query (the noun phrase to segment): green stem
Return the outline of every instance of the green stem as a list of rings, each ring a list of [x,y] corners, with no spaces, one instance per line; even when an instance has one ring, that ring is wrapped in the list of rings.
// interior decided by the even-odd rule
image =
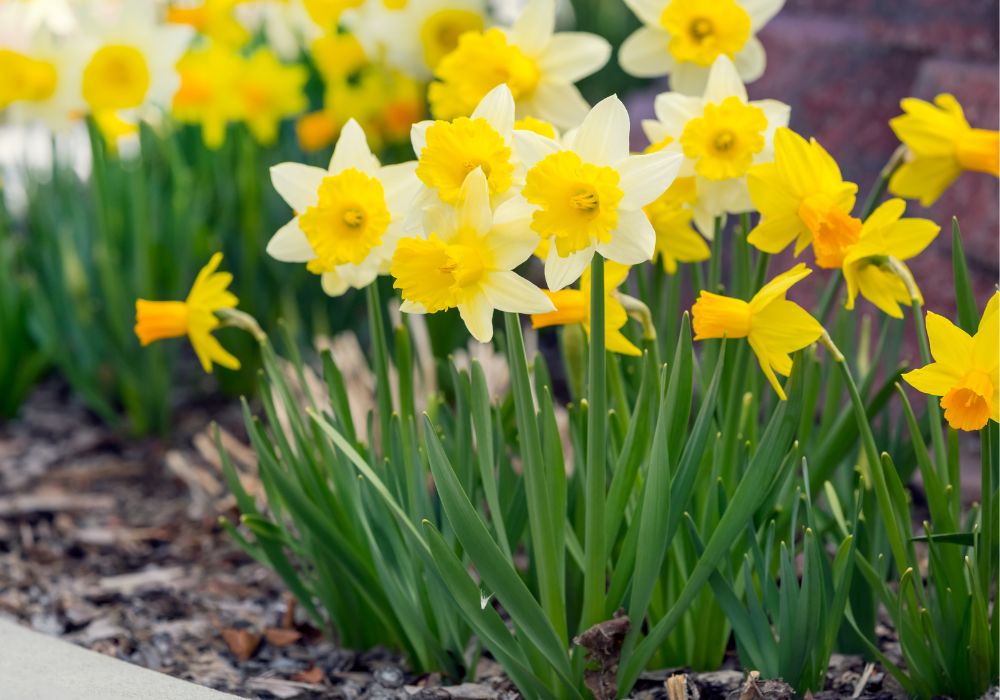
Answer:
[[[980,525],[978,534],[980,539],[976,547],[976,562],[980,579],[980,589],[984,597],[988,597],[993,568],[992,564],[995,547],[994,543],[993,520],[993,495],[991,455],[991,444],[988,424],[980,430],[981,450],[981,488]]]
[[[373,360],[376,378],[376,396],[378,419],[383,449],[383,458],[389,453],[391,415],[393,411],[389,380],[388,344],[385,331],[382,302],[380,296],[378,280],[376,278],[366,289],[369,329],[371,337]]]
[[[711,257],[709,263],[709,273],[708,290],[714,293],[718,293],[718,289],[721,281],[722,235],[722,217],[716,217],[714,223],[714,233],[711,248]]]
[[[604,258],[595,253],[591,267],[590,329],[588,392],[588,416],[585,503],[585,557],[582,628],[585,629],[601,621],[604,617],[605,597],[605,568],[604,515],[606,492],[606,424],[607,418],[604,283]]]
[[[862,443],[862,447],[867,463],[865,478],[872,483],[881,513],[883,514],[890,546],[900,573],[910,566],[901,526],[889,492],[883,466],[860,393],[845,358],[825,329],[820,340],[831,353],[847,387]]]
[[[933,363],[922,307],[921,296],[910,271],[896,258],[890,257],[888,263],[890,267],[906,288],[910,297],[922,362],[926,365]],[[931,435],[936,467],[945,487],[950,486],[957,490],[959,485],[955,483],[949,478],[947,452],[938,397],[928,396],[928,413],[930,420]]]

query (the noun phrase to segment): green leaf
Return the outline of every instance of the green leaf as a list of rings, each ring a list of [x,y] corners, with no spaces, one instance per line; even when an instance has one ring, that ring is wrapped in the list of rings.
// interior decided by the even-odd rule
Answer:
[[[959,326],[971,335],[976,332],[979,322],[979,314],[975,297],[973,292],[958,220],[953,216],[952,221],[952,257],[956,302],[958,310]]]

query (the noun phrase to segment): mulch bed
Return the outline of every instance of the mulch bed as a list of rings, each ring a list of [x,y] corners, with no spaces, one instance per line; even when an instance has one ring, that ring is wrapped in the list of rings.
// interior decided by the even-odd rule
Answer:
[[[341,649],[304,623],[277,577],[245,555],[216,524],[219,513],[235,518],[232,500],[224,488],[214,447],[205,426],[217,420],[238,464],[252,485],[253,455],[243,441],[238,407],[232,404],[187,406],[171,446],[154,440],[122,441],[69,398],[64,387],[52,381],[36,391],[16,419],[0,426],[0,613],[39,631],[154,670],[248,698],[502,700],[519,697],[496,664],[485,658],[477,669],[476,682],[443,688],[440,677],[409,675],[399,657],[382,649],[361,653]],[[746,678],[729,658],[730,668],[667,682],[683,668],[646,674],[634,693],[635,698],[764,700],[791,697],[787,686]],[[858,657],[834,657],[826,690],[815,697],[902,698],[891,678]]]

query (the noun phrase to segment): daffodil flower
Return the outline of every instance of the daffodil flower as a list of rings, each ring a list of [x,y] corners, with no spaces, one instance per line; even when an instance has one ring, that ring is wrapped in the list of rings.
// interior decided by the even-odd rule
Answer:
[[[403,232],[403,222],[413,200],[419,183],[413,175],[416,164],[412,162],[382,166],[370,150],[363,131],[356,121],[350,120],[345,124],[327,169],[296,163],[282,163],[270,169],[273,186],[297,214],[272,237],[267,247],[267,253],[279,261],[306,263],[311,272],[321,275],[323,290],[330,296],[342,295],[349,287],[364,288],[379,275],[387,273],[396,243]]]
[[[555,311],[531,315],[532,327],[537,329],[557,325],[581,324],[588,337],[590,333],[590,304],[591,282],[589,267],[580,278],[580,289],[567,289],[545,292],[555,306]],[[605,267],[605,342],[607,350],[621,354],[639,356],[642,352],[621,331],[628,320],[628,314],[615,291],[627,278],[631,267],[608,261]]]
[[[412,147],[418,158],[416,174],[425,187],[416,210],[433,204],[435,198],[447,204],[456,204],[469,173],[479,168],[484,170],[494,204],[512,195],[523,180],[523,173],[517,171],[512,145],[515,112],[513,95],[505,84],[500,84],[486,94],[469,117],[459,117],[451,121],[423,121],[413,125],[411,132]]]
[[[605,65],[611,54],[610,44],[600,36],[578,32],[555,33],[555,0],[530,0],[509,30],[492,28],[482,32],[467,32],[459,38],[457,48],[439,62],[435,71],[436,81],[429,86],[428,97],[433,115],[441,120],[469,115],[485,94],[499,83],[506,83],[513,95],[518,116],[532,116],[549,121],[562,128],[578,125],[587,112],[588,106],[574,83],[592,74]]]
[[[674,92],[659,94],[653,103],[657,119],[643,121],[643,128],[650,142],[656,144],[669,139],[669,145],[663,150],[681,152],[685,159],[679,174],[683,177],[695,176],[697,200],[693,206],[695,223],[705,236],[713,237],[715,219],[729,213],[742,213],[754,209],[747,187],[747,174],[753,165],[774,161],[773,144],[776,129],[787,125],[790,112],[789,106],[775,100],[749,101],[745,87],[732,61],[727,56],[719,56],[712,65],[704,93],[700,98]]]
[[[223,348],[211,332],[221,326],[217,312],[237,307],[238,298],[227,289],[232,280],[232,274],[216,271],[222,259],[222,253],[216,253],[199,273],[185,301],[149,301],[140,299],[136,301],[136,323],[134,330],[143,346],[162,339],[187,335],[205,372],[212,373],[213,363],[229,369],[237,369],[241,366],[239,360]]]
[[[485,27],[488,9],[486,0],[408,0],[391,5],[387,2],[369,2],[345,16],[344,24],[360,41],[369,55],[381,57],[388,65],[409,72],[422,81],[430,79],[441,60],[457,48],[459,37],[468,32],[482,32]]]
[[[4,110],[9,121],[20,124],[40,121],[53,131],[61,131],[78,120],[78,116],[86,112],[86,106],[81,94],[82,64],[86,58],[86,46],[76,42],[57,42],[46,32],[35,32],[23,53],[9,48],[0,48],[0,110]]]
[[[1000,176],[1000,135],[997,131],[974,128],[970,126],[958,101],[950,93],[936,96],[934,104],[914,98],[905,98],[901,103],[904,114],[890,120],[890,125],[897,136],[908,148],[908,158],[890,179],[889,190],[895,195],[910,199],[919,199],[922,205],[929,206],[951,185],[963,171],[975,171]]]
[[[973,431],[985,427],[988,421],[1000,422],[1000,354],[997,343],[1000,336],[999,293],[995,292],[988,302],[975,335],[971,336],[946,318],[932,312],[926,313],[926,323],[931,352],[934,362],[902,375],[904,380],[922,393],[941,397],[940,404],[950,426],[957,430]]]
[[[785,298],[787,291],[795,284],[810,274],[811,270],[802,263],[776,277],[765,285],[749,302],[703,291],[692,308],[692,322],[696,341],[711,338],[746,338],[755,354],[763,372],[781,399],[786,400],[786,395],[775,373],[788,377],[792,367],[791,353],[808,346],[817,340],[823,333],[822,326],[801,306]]]
[[[236,6],[246,2],[246,0],[204,0],[200,4],[187,6],[170,5],[167,10],[166,19],[169,23],[188,25],[204,36],[233,48],[239,48],[248,42],[251,37],[247,29],[239,22],[234,12]]]
[[[146,106],[168,106],[179,82],[175,66],[191,39],[193,31],[187,26],[158,23],[153,3],[130,2],[122,4],[114,17],[94,21],[95,48],[84,65],[82,76],[82,95],[99,125],[118,133],[132,129],[131,120],[141,116]]]
[[[534,208],[530,227],[543,238],[552,241],[545,263],[546,283],[551,290],[558,290],[579,279],[596,251],[608,259],[628,266],[647,261],[653,256],[656,235],[642,208],[662,194],[672,183],[681,164],[681,155],[667,151],[632,156],[629,151],[629,117],[626,108],[615,95],[598,104],[589,112],[579,128],[563,137],[561,143],[529,131],[515,131],[515,140],[519,157],[528,170],[522,195]]]
[[[905,202],[900,199],[891,199],[880,205],[861,226],[856,243],[846,249],[843,259],[842,268],[848,289],[847,309],[853,309],[859,293],[890,317],[903,318],[899,304],[910,304],[911,296],[904,281],[890,263],[890,257],[909,274],[903,261],[914,257],[926,248],[938,234],[940,227],[932,221],[915,218],[901,219],[905,209]]]
[[[244,66],[243,58],[229,47],[213,43],[187,52],[178,62],[177,69],[181,83],[172,100],[172,116],[181,123],[200,124],[204,144],[210,149],[217,149],[224,143],[227,125],[240,119],[243,113],[243,106],[237,89]]]
[[[478,168],[468,174],[456,205],[440,204],[427,210],[423,237],[409,237],[399,240],[391,265],[394,287],[400,290],[403,298],[402,311],[410,313],[435,313],[456,307],[472,336],[481,342],[490,342],[493,334],[492,316],[495,310],[527,314],[548,312],[554,308],[548,296],[512,270],[529,258],[537,242],[526,224],[530,214],[518,199],[508,200],[494,212],[491,208],[488,181],[482,170]]]
[[[690,95],[700,95],[704,90],[712,64],[720,55],[731,59],[744,82],[753,82],[763,74],[766,64],[764,47],[755,36],[783,6],[785,0],[625,0],[627,4],[644,24],[624,41],[619,52],[619,63],[626,72],[639,77],[654,77],[670,75],[671,90]]]
[[[304,89],[308,75],[304,66],[282,64],[272,50],[265,47],[258,49],[247,58],[236,87],[242,102],[242,117],[254,138],[262,145],[271,145],[276,141],[281,120],[300,113],[306,109],[308,102]]]
[[[795,240],[795,256],[812,243],[817,265],[824,268],[840,268],[847,248],[858,240],[862,221],[850,216],[856,200],[857,185],[844,181],[838,164],[815,139],[806,140],[788,128],[778,128],[775,137],[775,160],[771,163],[762,163],[751,168],[747,177],[749,192],[754,205],[761,214],[761,221],[748,235],[748,242],[767,253],[779,253]]]

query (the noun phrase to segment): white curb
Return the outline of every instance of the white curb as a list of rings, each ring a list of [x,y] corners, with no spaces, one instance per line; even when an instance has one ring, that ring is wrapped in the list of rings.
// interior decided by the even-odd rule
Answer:
[[[118,660],[33,631],[0,618],[0,699],[8,700],[232,700],[238,697],[206,688]]]

